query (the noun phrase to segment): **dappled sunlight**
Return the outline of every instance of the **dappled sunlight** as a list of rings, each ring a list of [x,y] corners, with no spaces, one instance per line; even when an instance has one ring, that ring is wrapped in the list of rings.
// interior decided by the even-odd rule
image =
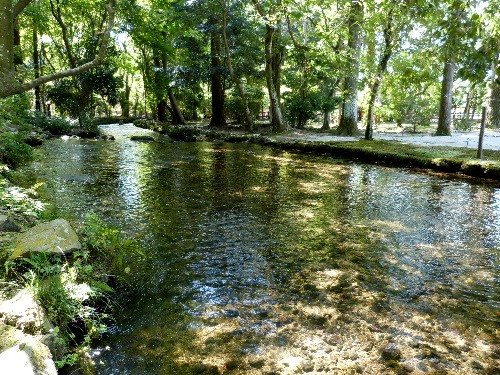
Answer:
[[[94,351],[99,373],[141,372],[177,374],[209,373],[248,374],[371,374],[426,373],[475,374],[494,370],[500,356],[498,345],[498,249],[500,245],[499,206],[497,189],[407,171],[354,164],[343,164],[330,158],[294,154],[247,144],[199,143],[153,143],[138,145],[126,142],[130,148],[141,147],[140,161],[120,153],[122,160],[109,157],[109,150],[95,143],[82,142],[79,160],[85,161],[86,181],[55,178],[55,202],[72,216],[84,215],[91,207],[101,211],[124,232],[138,238],[147,256],[139,270],[135,268],[130,295],[124,296],[115,326]],[[51,154],[50,162],[66,176],[72,176],[71,163],[61,163],[58,158],[68,159],[70,144],[60,142],[61,152]],[[120,196],[129,171],[135,200],[131,207]]]

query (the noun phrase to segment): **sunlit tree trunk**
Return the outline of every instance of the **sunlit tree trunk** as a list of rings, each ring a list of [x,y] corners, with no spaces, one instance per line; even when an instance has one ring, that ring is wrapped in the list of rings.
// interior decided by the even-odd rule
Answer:
[[[445,62],[443,72],[443,76],[441,90],[440,107],[439,114],[438,125],[436,133],[437,136],[447,136],[451,135],[451,126],[452,118],[451,114],[452,110],[453,87],[453,83],[455,68],[455,62],[450,58]]]
[[[265,73],[270,105],[270,113],[272,126],[274,131],[281,131],[285,128],[282,113],[280,106],[279,91],[276,86],[276,82],[279,82],[279,77],[276,77],[275,70],[273,67],[273,61],[276,62],[276,58],[273,58],[273,39],[275,31],[274,27],[270,25],[266,25],[265,46]]]
[[[500,61],[498,60],[492,64],[492,76],[493,78],[491,84],[490,108],[490,125],[495,128],[500,128]]]
[[[365,140],[373,140],[373,130],[375,114],[375,106],[385,72],[386,72],[388,63],[391,57],[393,49],[393,9],[390,9],[387,21],[383,31],[384,39],[384,51],[383,51],[379,62],[377,66],[377,71],[376,76],[371,88],[368,110],[367,123],[365,133]]]
[[[358,93],[358,80],[360,63],[361,41],[361,25],[363,17],[363,3],[359,0],[352,0],[350,13],[348,22],[349,36],[348,42],[349,56],[349,71],[345,79],[344,92],[344,98],[340,123],[337,129],[337,133],[341,135],[355,135],[359,133],[357,125],[358,109],[357,103]]]

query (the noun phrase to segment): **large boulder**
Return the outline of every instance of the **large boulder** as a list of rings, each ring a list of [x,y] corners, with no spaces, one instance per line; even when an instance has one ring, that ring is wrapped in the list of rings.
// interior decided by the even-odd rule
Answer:
[[[24,256],[29,256],[34,253],[41,252],[64,255],[81,249],[81,244],[76,233],[69,223],[63,219],[57,219],[52,221],[36,225],[18,236],[14,250],[8,259],[13,259]]]

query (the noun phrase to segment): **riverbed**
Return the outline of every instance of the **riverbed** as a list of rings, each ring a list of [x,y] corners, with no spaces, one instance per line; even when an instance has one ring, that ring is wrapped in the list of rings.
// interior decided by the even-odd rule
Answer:
[[[499,374],[500,364],[500,190],[496,185],[333,159],[329,157],[296,154],[259,145],[213,142],[175,143],[129,125],[103,127],[104,131],[117,137],[115,141],[89,140],[52,140],[43,146],[41,160],[31,167],[44,178],[52,203],[61,215],[79,224],[88,212],[95,212],[139,244],[144,255],[134,263],[127,264],[130,283],[118,302],[112,330],[91,349],[99,374],[391,374],[402,373]],[[157,137],[155,142],[133,142],[129,138],[139,133]]]

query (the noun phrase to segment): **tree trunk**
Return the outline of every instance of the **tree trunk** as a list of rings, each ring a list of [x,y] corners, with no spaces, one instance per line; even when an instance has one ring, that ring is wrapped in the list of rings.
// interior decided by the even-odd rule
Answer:
[[[245,131],[254,131],[254,121],[249,107],[247,94],[246,93],[245,87],[242,82],[239,78],[235,73],[232,63],[232,61],[227,35],[227,11],[226,0],[223,0],[224,13],[222,33],[226,55],[227,64],[228,68],[231,78],[236,85],[240,96],[242,100],[244,105],[245,117]]]
[[[273,58],[273,38],[275,30],[273,26],[269,25],[266,25],[265,46],[265,73],[270,105],[270,114],[272,126],[274,131],[282,131],[285,127],[280,106],[279,93],[275,85],[277,78],[274,73],[273,64],[274,59]]]
[[[164,101],[166,100],[162,100],[158,102],[156,107],[157,117],[157,121],[161,123],[165,123],[167,120],[167,103]]]
[[[121,101],[120,100],[121,113],[122,117],[126,118],[130,117],[130,98],[131,88],[129,83],[128,74],[127,74],[125,78],[125,89],[123,97]]]
[[[352,0],[351,8],[348,22],[349,36],[348,42],[349,56],[349,63],[350,69],[345,79],[344,90],[345,93],[339,127],[337,129],[337,133],[341,135],[346,135],[350,136],[359,134],[359,130],[357,126],[358,108],[357,104],[358,90],[358,79],[360,62],[361,42],[361,24],[363,16],[363,3],[359,0]]]
[[[14,71],[14,21],[12,4],[12,0],[0,0],[0,79],[0,84],[4,87],[10,87],[15,85]]]
[[[451,124],[452,120],[451,116],[452,106],[453,82],[455,67],[455,62],[450,58],[444,63],[443,77],[441,91],[440,106],[438,124],[437,130],[435,135],[440,136],[447,136],[451,135]]]
[[[225,96],[223,84],[222,64],[220,56],[221,48],[220,36],[215,30],[211,35],[211,99],[212,117],[209,126],[215,128],[224,128],[227,126],[224,114],[224,104]]]
[[[384,50],[381,56],[381,58],[377,66],[377,71],[375,80],[372,85],[369,102],[367,123],[365,133],[365,140],[373,140],[373,129],[375,113],[375,106],[379,91],[382,83],[383,77],[387,69],[388,62],[392,54],[393,46],[393,9],[391,8],[388,14],[388,19],[383,31],[384,39]]]
[[[491,86],[490,109],[490,126],[494,128],[500,128],[500,61],[497,61],[492,64],[492,79]]]
[[[34,75],[35,79],[40,78],[40,61],[38,47],[38,37],[37,26],[33,25],[33,57],[34,71]],[[41,94],[40,86],[36,86],[34,89],[35,93],[35,109],[38,113],[42,111]]]
[[[173,123],[179,125],[185,125],[186,123],[185,119],[181,110],[179,106],[178,105],[176,98],[172,90],[170,88],[167,93],[172,111]]]

